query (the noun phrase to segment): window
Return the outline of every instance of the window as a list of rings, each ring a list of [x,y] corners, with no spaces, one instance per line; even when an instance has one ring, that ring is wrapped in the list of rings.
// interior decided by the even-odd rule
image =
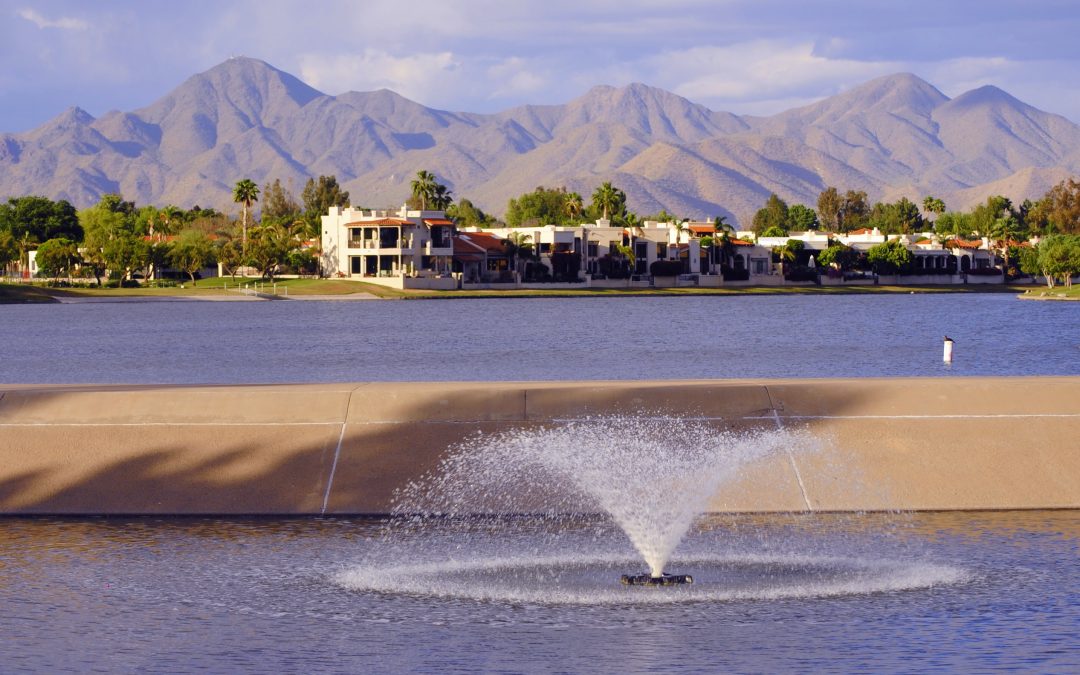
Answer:
[[[595,242],[589,242],[587,254],[589,258],[594,258],[598,257],[599,244]]]
[[[667,251],[668,247],[666,243],[657,243],[657,259],[662,260],[667,258]]]

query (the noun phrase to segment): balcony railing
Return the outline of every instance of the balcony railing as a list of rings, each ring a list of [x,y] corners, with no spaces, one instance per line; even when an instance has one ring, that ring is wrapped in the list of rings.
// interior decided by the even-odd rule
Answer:
[[[348,248],[353,249],[378,250],[400,249],[405,250],[413,248],[411,239],[400,239],[398,240],[348,240]]]

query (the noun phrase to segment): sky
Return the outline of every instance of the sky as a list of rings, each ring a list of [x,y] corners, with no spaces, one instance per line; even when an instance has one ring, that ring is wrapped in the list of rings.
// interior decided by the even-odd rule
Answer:
[[[430,107],[453,111],[494,112],[525,103],[565,103],[599,84],[622,85],[637,81],[672,91],[711,109],[766,116],[833,95],[880,75],[912,71],[951,97],[981,85],[994,84],[1035,107],[1080,120],[1080,0],[553,0],[535,1],[373,0],[0,0],[0,133],[30,130],[76,105],[95,115],[147,106],[192,76],[237,55],[257,58],[292,74],[328,95],[387,88]]]

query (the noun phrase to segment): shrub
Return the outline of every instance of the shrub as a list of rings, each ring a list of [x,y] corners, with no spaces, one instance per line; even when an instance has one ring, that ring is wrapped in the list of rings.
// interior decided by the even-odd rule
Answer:
[[[649,268],[651,276],[670,277],[677,276],[683,273],[683,264],[679,261],[659,260],[652,263]]]

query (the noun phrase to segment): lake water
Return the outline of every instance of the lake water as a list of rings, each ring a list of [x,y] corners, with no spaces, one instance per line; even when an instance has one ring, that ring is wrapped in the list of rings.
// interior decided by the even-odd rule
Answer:
[[[0,671],[425,672],[936,672],[1014,670],[1047,673],[1080,672],[1080,511],[987,513],[718,516],[700,519],[676,551],[669,571],[694,574],[693,587],[662,589],[623,588],[619,574],[645,571],[624,534],[604,520],[569,527],[527,517],[473,528],[455,520],[405,530],[358,519],[0,519]],[[402,380],[513,380],[990,375],[1080,375],[1080,303],[1020,302],[1010,295],[527,299],[382,302],[186,302],[0,306],[5,349],[0,378],[5,383],[252,383]],[[957,341],[954,365],[941,364],[943,333]]]
[[[1009,294],[917,294],[893,296],[778,296],[371,301],[205,302],[139,302],[54,305],[0,306],[5,356],[0,361],[0,383],[259,383],[448,380],[679,379],[728,378],[1080,374],[1080,303],[1021,301]],[[956,341],[953,365],[942,364],[942,338],[946,334]]]
[[[565,532],[563,544],[535,551],[543,523],[520,520],[463,549],[453,523],[394,539],[375,521],[337,519],[284,521],[32,519],[0,521],[1,670],[144,672],[208,670],[215,672],[983,672],[1005,670],[1052,673],[1080,672],[1077,627],[1080,623],[1080,516],[1075,512],[714,517],[701,522],[676,553],[675,565],[694,572],[698,598],[674,589],[625,588],[618,583],[619,571],[635,571],[628,543],[617,531]],[[517,587],[539,589],[547,601],[516,591]],[[415,562],[438,561],[434,569],[417,570]]]

